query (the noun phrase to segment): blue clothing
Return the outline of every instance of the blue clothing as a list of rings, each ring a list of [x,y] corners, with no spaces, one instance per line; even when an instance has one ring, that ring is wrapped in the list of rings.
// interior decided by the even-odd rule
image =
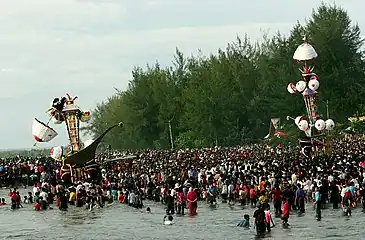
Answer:
[[[356,191],[354,186],[350,186],[348,187],[350,192],[351,192],[352,196],[354,196]]]
[[[114,190],[114,188],[111,192],[112,196],[117,196],[117,190]]]
[[[245,219],[243,219],[243,220],[239,222],[237,226],[242,227],[249,228],[250,226],[249,221],[248,221]]]
[[[305,197],[305,194],[303,189],[298,189],[296,192],[296,198]]]
[[[315,201],[315,202],[319,202],[321,199],[321,197],[320,192],[316,191],[318,192],[315,192],[315,197],[314,195]]]

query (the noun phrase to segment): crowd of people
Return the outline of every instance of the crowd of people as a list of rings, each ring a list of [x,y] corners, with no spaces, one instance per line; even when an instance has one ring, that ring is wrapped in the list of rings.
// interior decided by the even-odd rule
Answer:
[[[257,231],[269,230],[270,222],[270,201],[274,209],[274,216],[282,218],[284,225],[288,225],[289,211],[305,212],[305,202],[313,201],[316,207],[317,219],[321,221],[321,210],[326,203],[332,203],[334,209],[342,206],[345,215],[351,215],[351,210],[358,202],[362,202],[365,187],[363,165],[365,158],[364,140],[362,136],[351,135],[332,140],[332,153],[311,158],[303,156],[298,147],[289,147],[281,145],[273,147],[266,144],[255,144],[225,148],[218,147],[195,149],[165,150],[143,150],[124,152],[110,152],[99,154],[96,158],[101,167],[102,181],[94,181],[86,172],[74,179],[72,184],[65,185],[61,179],[61,164],[48,157],[28,158],[17,157],[0,160],[0,184],[4,187],[13,187],[9,193],[13,209],[22,207],[22,203],[34,203],[37,210],[49,209],[53,202],[62,210],[67,210],[69,205],[91,209],[104,206],[108,202],[117,201],[142,209],[144,199],[165,203],[167,215],[184,214],[186,208],[191,215],[196,215],[199,202],[204,201],[214,206],[218,201],[245,206],[258,207],[253,216]],[[15,186],[34,187],[22,201]],[[125,154],[133,154],[136,158],[119,160]],[[249,226],[249,219],[246,215],[240,226]]]

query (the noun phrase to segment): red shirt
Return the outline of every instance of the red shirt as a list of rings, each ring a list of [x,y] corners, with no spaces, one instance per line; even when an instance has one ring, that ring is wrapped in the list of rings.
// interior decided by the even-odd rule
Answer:
[[[60,205],[60,198],[58,196],[56,199],[56,206],[59,207]]]
[[[255,196],[255,190],[256,189],[252,188],[250,190],[250,198],[254,198]]]
[[[125,196],[121,195],[119,197],[119,202],[122,203],[123,203],[125,198],[123,197]]]
[[[34,206],[34,208],[36,211],[40,211],[40,204],[38,203],[37,202]]]
[[[285,202],[282,209],[282,217],[289,217],[290,206],[289,206],[288,202]]]
[[[281,196],[281,190],[279,189],[274,189],[272,192],[272,199],[275,200],[279,200]]]
[[[13,201],[16,201],[17,200],[17,196],[14,192],[11,197],[12,202]]]
[[[344,197],[348,197],[349,198],[353,196],[351,194],[348,190],[346,193],[345,191]]]

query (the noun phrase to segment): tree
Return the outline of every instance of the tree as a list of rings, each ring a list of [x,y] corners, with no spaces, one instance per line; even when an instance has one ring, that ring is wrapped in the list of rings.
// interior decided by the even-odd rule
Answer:
[[[286,88],[289,82],[296,82],[301,79],[297,65],[291,57],[305,34],[320,56],[315,60],[316,72],[320,78],[320,98],[329,101],[330,116],[337,122],[345,120],[347,116],[364,109],[360,105],[365,89],[365,66],[364,55],[361,48],[363,42],[359,27],[352,23],[346,11],[334,5],[323,5],[315,10],[305,24],[296,23],[288,36],[284,36],[278,33],[272,38],[264,37],[263,43],[251,43],[248,37],[238,38],[224,49],[218,49],[217,53],[206,56],[201,55],[186,57],[177,48],[172,67],[162,68],[157,64],[144,68],[136,67],[132,73],[132,78],[127,89],[109,98],[96,107],[93,119],[88,130],[97,136],[110,125],[120,121],[125,123],[124,130],[118,130],[105,138],[105,143],[121,149],[132,148],[169,148],[169,121],[171,125],[175,143],[179,147],[195,147],[221,145],[228,146],[261,139],[267,134],[270,118],[279,117],[284,122],[287,115],[296,116],[305,114],[305,108],[301,97],[296,98],[287,93]],[[325,107],[323,102],[319,102],[319,113],[323,115]],[[293,132],[297,131],[294,125],[289,125],[286,131]]]

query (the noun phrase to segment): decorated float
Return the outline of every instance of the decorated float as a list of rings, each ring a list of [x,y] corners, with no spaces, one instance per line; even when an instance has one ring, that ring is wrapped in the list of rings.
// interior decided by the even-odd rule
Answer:
[[[317,108],[317,102],[319,98],[318,90],[320,85],[320,80],[317,74],[313,72],[314,68],[312,64],[314,60],[318,55],[313,46],[308,43],[304,36],[303,42],[296,50],[292,58],[300,65],[299,69],[302,77],[303,78],[296,83],[292,82],[288,84],[287,89],[290,94],[301,94],[303,99],[306,110],[306,115],[294,117],[287,116],[287,120],[291,119],[300,130],[304,132],[306,137],[299,140],[302,148],[302,153],[307,157],[314,157],[318,152],[322,152],[328,150],[329,146],[328,142],[324,139],[325,131],[330,131],[334,129],[335,125],[334,121],[331,119],[322,119],[318,113]]]
[[[112,129],[118,126],[122,127],[122,123],[111,126],[95,140],[89,139],[83,143],[80,139],[80,122],[89,122],[91,115],[90,111],[84,111],[75,104],[76,97],[72,98],[68,93],[63,98],[53,98],[52,107],[47,112],[49,116],[49,121],[45,123],[36,118],[33,120],[32,133],[34,139],[36,143],[52,141],[58,134],[54,128],[50,126],[51,122],[55,125],[65,125],[68,134],[69,142],[68,147],[58,146],[51,149],[50,154],[53,159],[60,162],[62,165],[60,173],[60,177],[66,182],[72,182],[83,177],[86,174],[94,179],[98,179],[100,176],[100,169],[99,164],[95,160],[95,156],[96,150],[105,135]]]

